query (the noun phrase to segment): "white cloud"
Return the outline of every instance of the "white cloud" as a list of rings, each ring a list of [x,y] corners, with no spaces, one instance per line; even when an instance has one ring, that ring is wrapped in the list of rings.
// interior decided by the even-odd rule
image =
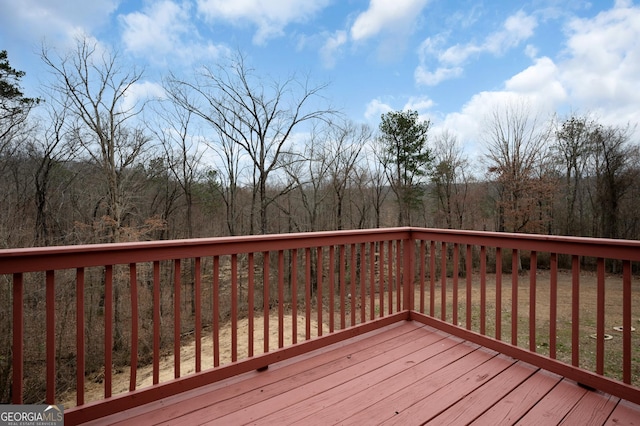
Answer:
[[[440,53],[438,58],[440,62],[450,65],[460,65],[467,61],[469,57],[476,54],[487,53],[498,55],[504,54],[508,50],[519,45],[523,41],[531,37],[537,24],[536,19],[532,16],[520,11],[505,20],[502,29],[487,36],[483,42],[479,44],[470,43],[465,45],[456,45],[451,47]]]
[[[515,47],[532,36],[537,25],[537,18],[520,11],[505,20],[501,29],[489,35],[480,43],[456,44],[445,49],[441,46],[446,42],[443,34],[428,38],[423,41],[418,51],[420,62],[414,73],[416,83],[420,85],[436,85],[443,81],[458,77],[464,72],[462,67],[472,56],[487,53],[498,56]],[[427,65],[434,58],[438,65],[433,68]],[[434,72],[429,70],[435,68]]]
[[[0,15],[0,25],[6,34],[12,34],[12,38],[39,44],[46,36],[46,43],[58,46],[63,45],[68,46],[73,45],[73,38],[79,33],[91,33],[93,29],[98,28],[108,23],[111,15],[117,8],[119,0],[97,0],[93,1],[79,0],[23,0],[19,1],[4,2]]]
[[[165,54],[173,50],[179,42],[179,36],[188,32],[189,10],[187,3],[180,5],[169,0],[165,0],[153,4],[142,12],[135,12],[119,17],[124,28],[122,38],[128,50],[137,53],[144,53],[151,49],[158,53]]]
[[[484,148],[479,138],[487,112],[496,107],[525,99],[529,104],[533,113],[538,113],[540,118],[544,119],[564,108],[579,107],[581,111],[588,111],[598,117],[603,124],[624,126],[629,123],[633,125],[638,123],[640,99],[640,51],[636,42],[640,37],[640,7],[630,7],[629,3],[618,2],[614,8],[589,19],[572,19],[566,26],[566,48],[555,62],[549,57],[535,58],[530,66],[506,80],[502,90],[481,92],[475,95],[457,112],[448,114],[436,125],[436,129],[451,129],[464,144],[467,154],[474,156],[483,154]],[[528,49],[532,56],[536,53],[534,49]]]
[[[393,1],[383,0],[371,0],[368,9],[357,17],[351,28],[351,36],[353,40],[358,41],[372,37],[384,31],[396,31],[405,32],[411,29],[413,23],[429,0],[397,0]]]
[[[560,104],[567,100],[567,93],[561,81],[558,69],[555,63],[549,57],[543,57],[536,60],[534,64],[509,79],[505,84],[505,89],[510,92],[527,96],[532,99],[535,104],[548,111],[552,111]]]
[[[389,105],[385,103],[378,99],[373,99],[366,105],[365,114],[364,114],[367,121],[372,122],[378,122],[381,115],[388,112],[393,111],[393,108]]]
[[[434,131],[449,131],[455,134],[464,147],[466,154],[471,158],[479,158],[486,152],[482,140],[482,135],[485,130],[487,114],[506,105],[516,105],[524,102],[529,105],[532,114],[537,114],[544,119],[547,111],[536,102],[540,100],[529,95],[506,90],[500,91],[485,91],[475,94],[462,108],[459,112],[450,113],[440,122],[434,126]]]
[[[620,124],[629,121],[638,122],[638,105],[640,105],[640,50],[637,43],[640,38],[640,6],[632,7],[630,3],[618,1],[613,9],[602,12],[592,19],[573,19],[567,26],[568,39],[564,53],[565,60],[559,64],[562,81],[567,89],[573,102],[594,112],[599,116]]]
[[[124,111],[132,110],[139,106],[146,101],[154,99],[162,99],[166,97],[166,93],[161,84],[148,81],[141,82],[137,82],[128,87],[121,108]]]
[[[320,50],[320,55],[322,59],[323,63],[326,68],[334,68],[336,61],[336,57],[339,53],[342,47],[346,44],[347,40],[347,35],[346,31],[342,30],[336,30],[333,34],[328,36],[324,44]]]
[[[140,56],[146,56],[154,62],[164,63],[169,58],[180,58],[181,62],[188,64],[199,58],[206,58],[217,57],[221,52],[227,50],[222,46],[216,45],[209,41],[205,42],[200,41],[197,29],[190,23],[192,19],[189,3],[178,4],[170,0],[164,0],[149,5],[140,12],[135,12],[119,17],[123,28],[122,37],[124,44],[129,51]]]
[[[212,22],[223,20],[235,24],[242,24],[249,23],[254,25],[258,28],[253,39],[255,44],[264,44],[268,39],[282,35],[284,28],[291,23],[304,22],[324,8],[329,4],[329,0],[307,0],[303,1],[293,0],[274,0],[270,1],[254,0],[197,0],[198,10],[205,18]]]
[[[529,58],[534,59],[538,56],[538,48],[531,44],[528,44],[525,48],[525,53]]]
[[[435,104],[433,100],[426,96],[413,96],[408,98],[405,104],[401,109],[404,111],[410,110],[417,111],[421,120],[426,120],[430,118],[431,109]],[[377,125],[379,122],[381,115],[391,111],[395,111],[399,108],[394,108],[389,104],[384,102],[378,98],[377,98],[370,101],[366,106],[364,115],[366,120],[370,123]]]
[[[432,99],[425,96],[419,97],[410,97],[409,99],[403,108],[403,110],[414,110],[420,113],[430,109],[435,105]]]
[[[443,81],[458,77],[462,74],[463,70],[461,67],[454,67],[450,68],[444,67],[440,67],[433,71],[429,71],[424,65],[419,65],[414,72],[414,77],[417,84],[420,85],[434,86]]]

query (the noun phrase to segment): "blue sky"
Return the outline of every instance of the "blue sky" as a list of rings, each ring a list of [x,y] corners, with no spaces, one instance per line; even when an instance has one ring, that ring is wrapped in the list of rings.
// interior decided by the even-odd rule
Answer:
[[[282,78],[292,73],[309,73],[314,81],[331,84],[324,94],[353,120],[377,126],[381,112],[412,108],[434,123],[434,132],[449,129],[472,154],[481,150],[479,134],[485,116],[496,105],[524,96],[543,117],[575,111],[593,114],[603,123],[616,125],[637,124],[640,120],[640,5],[629,0],[608,1],[540,0],[523,1],[367,0],[91,0],[25,0],[0,2],[0,49],[7,49],[11,65],[28,73],[22,84],[30,96],[49,78],[37,54],[43,41],[61,52],[73,46],[73,38],[81,33],[119,51],[124,61],[145,67],[145,79],[137,89],[140,97],[160,94],[160,78],[169,71],[189,73],[198,65],[215,63],[223,54],[239,48],[261,74]]]

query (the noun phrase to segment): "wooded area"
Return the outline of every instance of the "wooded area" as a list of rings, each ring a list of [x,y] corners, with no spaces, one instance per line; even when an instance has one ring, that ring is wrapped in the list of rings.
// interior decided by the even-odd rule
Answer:
[[[542,117],[524,100],[489,111],[480,135],[484,152],[471,159],[452,130],[437,133],[413,111],[384,113],[378,129],[347,119],[324,96],[325,85],[315,85],[309,76],[292,75],[279,79],[262,76],[240,52],[220,63],[198,68],[187,81],[168,72],[164,79],[164,94],[156,99],[141,99],[137,94],[144,72],[124,65],[117,53],[81,38],[73,51],[60,53],[42,48],[41,56],[51,73],[51,83],[36,96],[24,94],[19,83],[25,72],[11,68],[6,50],[0,56],[0,244],[5,248],[382,227],[398,225],[636,239],[640,238],[640,146],[633,122],[624,127],[605,125],[587,113],[560,117]],[[35,288],[28,296],[32,328],[43,319],[44,290]],[[3,349],[0,377],[8,381],[10,364],[10,322],[2,320]],[[91,288],[86,292],[88,317],[98,316],[103,289]],[[116,282],[115,324],[126,320],[126,304],[119,304]],[[71,321],[70,302],[57,304],[58,318]],[[62,285],[60,299],[72,301],[73,286]],[[1,382],[2,401],[8,401],[8,382]],[[10,298],[2,298],[2,312],[11,311]],[[88,342],[88,353],[100,350],[100,342]],[[127,340],[116,331],[116,350]],[[170,310],[172,294],[165,294],[162,303]],[[191,264],[184,264],[181,274],[193,274]],[[4,280],[1,290],[10,294],[11,282]],[[100,270],[87,274],[100,283]],[[116,271],[116,281],[121,274],[126,286],[126,271]],[[31,366],[36,382],[39,366]],[[100,367],[87,364],[88,373]],[[170,265],[163,276],[172,277]],[[185,313],[191,300],[185,297]],[[186,291],[190,279],[183,280]]]
[[[140,101],[135,92],[143,72],[122,66],[119,55],[80,39],[74,51],[61,54],[43,49],[41,55],[52,74],[52,82],[37,99],[24,96],[19,81],[25,72],[11,69],[6,51],[2,59],[2,103],[0,159],[2,206],[0,210],[0,239],[4,247],[16,247],[322,230],[406,225],[637,239],[640,234],[638,200],[640,167],[634,122],[623,128],[604,125],[587,114],[551,119],[537,115],[524,100],[489,111],[479,136],[485,151],[471,160],[452,131],[435,133],[428,121],[421,121],[415,111],[385,113],[378,129],[350,121],[332,107],[323,94],[324,85],[312,85],[310,77],[288,76],[283,81],[264,77],[239,53],[221,63],[200,68],[189,81],[168,73],[164,80],[165,95],[157,99]]]

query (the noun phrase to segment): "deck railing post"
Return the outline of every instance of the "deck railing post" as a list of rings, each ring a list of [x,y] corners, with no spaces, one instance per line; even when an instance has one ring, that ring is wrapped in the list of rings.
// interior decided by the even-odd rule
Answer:
[[[76,352],[77,356],[76,365],[76,401],[77,405],[84,405],[84,399],[85,353],[84,309],[84,268],[78,268],[76,271]]]
[[[23,400],[23,372],[24,360],[23,356],[24,352],[24,305],[23,301],[24,297],[23,278],[23,273],[15,273],[13,277],[13,341],[12,354],[13,358],[12,385],[12,404],[22,404]]]
[[[46,273],[46,361],[46,395],[45,402],[48,404],[55,404],[55,387],[56,380],[55,361],[56,357],[55,344],[55,271],[49,269]]]
[[[414,310],[414,295],[413,286],[414,274],[415,258],[414,260],[415,252],[415,243],[412,234],[410,233],[408,238],[404,239],[403,255],[404,261],[403,270],[404,268],[403,281],[403,310]]]

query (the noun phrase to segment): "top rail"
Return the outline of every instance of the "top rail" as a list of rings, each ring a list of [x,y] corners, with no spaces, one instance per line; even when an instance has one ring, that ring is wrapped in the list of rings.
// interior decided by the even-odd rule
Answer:
[[[9,249],[0,249],[0,274],[7,274],[98,266],[109,264],[127,264],[133,262],[147,262],[185,258],[295,249],[299,249],[338,244],[356,244],[374,242],[384,240],[410,240],[412,228],[406,228],[386,228],[363,230],[323,231],[319,232],[207,238],[102,244],[96,244]]]
[[[285,249],[298,249],[336,244],[368,243],[383,240],[431,240],[470,245],[481,245],[533,251],[551,251],[555,253],[597,257],[604,255],[608,258],[633,261],[640,261],[640,241],[630,240],[541,235],[462,230],[404,227],[360,230],[329,231],[251,236],[221,237],[175,240],[98,244],[8,249],[0,249],[0,274],[7,274],[97,266],[101,266],[107,263],[120,264],[193,257],[222,255]]]
[[[596,257],[601,256],[613,259],[635,261],[640,261],[640,241],[633,240],[545,235],[463,230],[420,228],[410,228],[411,239],[422,239],[469,245],[474,245],[543,252],[552,252],[559,254]]]

